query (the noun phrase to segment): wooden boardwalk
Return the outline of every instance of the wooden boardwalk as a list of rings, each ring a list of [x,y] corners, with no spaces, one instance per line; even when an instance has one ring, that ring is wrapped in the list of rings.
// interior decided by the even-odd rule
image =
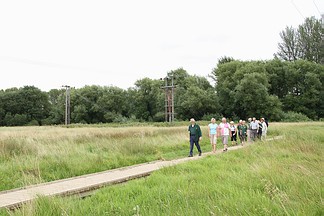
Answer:
[[[91,174],[55,181],[31,186],[24,188],[0,192],[0,208],[5,208],[12,209],[20,207],[23,204],[31,201],[40,196],[63,196],[86,193],[104,186],[124,182],[136,178],[146,176],[153,172],[162,168],[175,165],[189,161],[196,160],[212,154],[213,153],[209,152],[204,154],[200,157],[196,156],[194,157],[189,157],[167,161],[156,161],[112,170]],[[242,148],[251,144],[247,144],[244,146],[236,146],[228,148],[230,151]],[[223,150],[218,150],[215,154],[220,154]]]

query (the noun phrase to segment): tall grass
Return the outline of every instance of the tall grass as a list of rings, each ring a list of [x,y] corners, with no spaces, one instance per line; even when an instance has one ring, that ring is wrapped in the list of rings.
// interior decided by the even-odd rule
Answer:
[[[76,197],[62,198],[58,197],[52,198],[41,198],[17,211],[12,215],[324,215],[323,203],[324,179],[323,173],[324,161],[324,153],[323,148],[324,140],[324,123],[300,123],[298,124],[273,124],[271,130],[277,131],[284,135],[285,139],[268,142],[259,142],[243,149],[205,158],[201,160],[163,169],[154,173],[148,178],[131,181],[126,184],[112,186],[101,189],[92,196],[85,199],[80,199]]]
[[[71,128],[57,127],[26,127],[0,128],[0,191],[65,178],[82,175],[150,161],[162,159],[168,159],[187,156],[189,148],[187,126],[158,127],[154,126],[110,127],[85,125]],[[204,125],[203,128],[205,138],[201,144],[204,152],[210,151],[210,147],[206,138],[207,133],[207,129]]]

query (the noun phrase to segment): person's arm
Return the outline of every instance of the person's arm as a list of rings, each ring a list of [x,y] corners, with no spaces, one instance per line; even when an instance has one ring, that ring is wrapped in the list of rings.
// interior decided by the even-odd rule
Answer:
[[[232,137],[232,133],[230,125],[227,123],[228,125],[228,129],[230,137]]]
[[[199,125],[197,125],[198,129],[198,135],[200,141],[202,138],[202,134],[201,129]]]
[[[216,129],[216,138],[220,137],[219,136],[219,126],[217,126]]]
[[[188,128],[189,141],[190,143],[190,125]]]

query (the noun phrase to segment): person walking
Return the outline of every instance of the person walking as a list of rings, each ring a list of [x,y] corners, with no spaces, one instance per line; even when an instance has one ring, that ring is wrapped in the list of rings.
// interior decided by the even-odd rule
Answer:
[[[248,118],[248,122],[247,137],[247,142],[251,142],[251,124],[252,118]]]
[[[258,122],[257,120],[258,124],[258,129],[257,136],[260,141],[262,136],[262,131],[263,125],[261,121],[261,118]]]
[[[228,138],[230,135],[230,126],[227,122],[226,118],[224,117],[223,116],[222,121],[219,125],[219,131],[221,135],[222,141],[224,147],[223,152],[225,152],[229,149],[227,149],[228,145]]]
[[[251,132],[251,141],[254,142],[257,137],[259,125],[258,126],[258,122],[257,122],[255,117],[253,117],[251,124],[250,122]]]
[[[208,132],[211,144],[212,145],[212,149],[213,153],[216,153],[216,148],[218,133],[217,135],[217,130],[218,124],[217,126],[216,121],[214,117],[213,119],[212,117],[211,122],[208,126]]]
[[[247,130],[248,128],[245,123],[245,121],[240,120],[239,123],[238,128],[237,126],[238,132],[238,133],[240,140],[241,145],[243,146],[245,141],[246,141]]]
[[[265,141],[266,139],[266,138],[268,127],[267,123],[266,123],[264,118],[261,118],[262,129],[262,133],[261,140]]]
[[[188,128],[190,144],[190,150],[188,158],[189,157],[193,157],[193,147],[195,143],[195,147],[196,146],[199,153],[199,155],[200,157],[202,153],[201,148],[199,144],[199,142],[202,138],[202,133],[199,125],[195,123],[195,119],[191,117],[190,122],[191,123]]]
[[[231,121],[230,124],[231,138],[232,146],[234,145],[234,141],[236,146],[237,144],[237,128],[234,123],[234,121]]]

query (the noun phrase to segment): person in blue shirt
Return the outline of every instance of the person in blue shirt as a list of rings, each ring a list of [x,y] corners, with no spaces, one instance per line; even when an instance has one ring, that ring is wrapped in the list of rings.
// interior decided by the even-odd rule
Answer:
[[[210,140],[212,147],[213,153],[216,153],[216,147],[218,135],[217,132],[218,132],[217,127],[218,129],[218,124],[216,124],[216,121],[214,117],[213,119],[212,117],[211,122],[208,126],[208,132]]]

